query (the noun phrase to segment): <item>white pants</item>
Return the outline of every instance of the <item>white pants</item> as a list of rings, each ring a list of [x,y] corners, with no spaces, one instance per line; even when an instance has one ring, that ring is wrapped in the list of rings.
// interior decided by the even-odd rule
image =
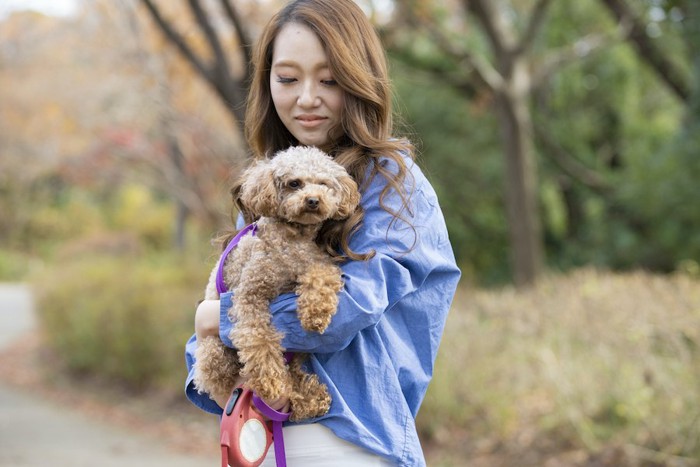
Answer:
[[[318,423],[303,425],[296,425],[283,428],[287,467],[311,467],[315,466],[324,467],[390,467],[395,466],[391,462],[364,449],[339,438],[329,429]],[[260,467],[276,467],[274,448],[274,443],[269,449],[268,454]]]

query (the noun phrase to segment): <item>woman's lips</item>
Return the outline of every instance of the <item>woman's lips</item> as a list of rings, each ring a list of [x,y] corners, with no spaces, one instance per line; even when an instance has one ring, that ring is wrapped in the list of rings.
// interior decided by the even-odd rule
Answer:
[[[296,117],[296,119],[300,125],[306,128],[314,128],[322,124],[326,119],[325,117],[312,115],[304,115]]]

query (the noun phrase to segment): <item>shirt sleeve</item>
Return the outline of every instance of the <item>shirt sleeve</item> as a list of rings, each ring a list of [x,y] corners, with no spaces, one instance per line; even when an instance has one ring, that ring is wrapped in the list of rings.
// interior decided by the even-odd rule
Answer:
[[[396,218],[380,206],[379,197],[385,182],[381,176],[376,176],[363,195],[362,202],[365,212],[362,228],[352,237],[350,245],[354,251],[364,253],[373,250],[377,253],[369,261],[348,261],[341,266],[344,286],[339,295],[338,309],[329,326],[323,334],[304,331],[296,315],[296,294],[284,294],[274,299],[270,306],[274,326],[285,334],[282,344],[287,350],[311,353],[327,353],[342,350],[364,329],[377,324],[385,312],[390,311],[393,305],[422,286],[428,276],[446,264],[453,268],[454,260],[441,213],[434,192],[419,172],[419,178],[410,177],[411,201],[409,207],[401,210],[401,199],[393,192],[382,201],[393,211],[399,211],[404,220]],[[233,345],[228,338],[232,324],[222,312],[220,334],[226,344]]]

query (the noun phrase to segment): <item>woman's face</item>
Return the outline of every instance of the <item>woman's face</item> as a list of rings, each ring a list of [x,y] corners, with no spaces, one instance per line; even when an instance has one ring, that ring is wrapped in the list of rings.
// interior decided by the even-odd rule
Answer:
[[[287,23],[280,31],[274,42],[270,80],[271,95],[277,114],[285,126],[300,144],[326,148],[333,141],[341,136],[342,130],[340,126],[343,103],[343,92],[334,79],[330,71],[326,54],[320,40],[313,31],[303,24],[295,23]],[[336,133],[330,133],[333,128]]]

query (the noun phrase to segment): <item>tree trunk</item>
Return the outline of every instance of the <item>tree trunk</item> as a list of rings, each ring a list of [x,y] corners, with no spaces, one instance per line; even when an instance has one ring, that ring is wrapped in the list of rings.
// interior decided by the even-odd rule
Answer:
[[[543,265],[543,249],[539,211],[537,177],[537,166],[535,158],[531,117],[528,104],[527,83],[528,76],[525,62],[518,60],[504,65],[512,71],[504,74],[504,87],[495,94],[495,102],[506,162],[505,199],[511,249],[510,254],[514,283],[518,286],[525,286],[533,284],[541,272]]]

